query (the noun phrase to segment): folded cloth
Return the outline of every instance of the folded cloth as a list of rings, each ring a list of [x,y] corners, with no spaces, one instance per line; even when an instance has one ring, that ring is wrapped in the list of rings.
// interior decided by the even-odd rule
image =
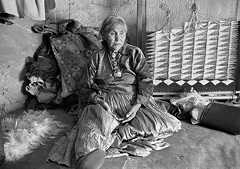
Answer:
[[[49,103],[56,97],[56,93],[46,91],[42,91],[37,95],[37,99],[39,103]]]
[[[15,16],[14,15],[3,12],[1,13],[0,14],[0,23],[8,25],[12,25],[13,23],[11,20],[15,19]]]
[[[74,33],[76,36],[77,34],[82,36],[82,38],[85,38],[87,44],[85,44],[89,46],[93,45],[98,48],[101,48],[102,46],[101,42],[101,38],[99,35],[99,28],[97,27],[83,26],[79,21],[72,19],[67,19],[55,23],[55,22],[47,22],[38,23],[32,26],[31,28],[34,33],[49,34],[53,35],[57,35],[62,34],[68,32]]]
[[[36,24],[31,27],[31,28],[34,33],[40,33],[44,34],[47,33],[52,34],[56,34],[58,33],[57,26],[56,24]]]
[[[151,148],[144,145],[139,144],[135,143],[129,143],[123,148],[122,148],[120,152],[127,153],[133,156],[145,157],[149,155],[150,154],[152,150]]]
[[[186,121],[190,120],[191,116],[189,112],[185,111],[184,111],[182,107],[178,105],[169,104],[168,113],[172,114],[173,115],[179,119],[179,120],[183,120]]]
[[[78,30],[78,32],[80,27],[81,29],[80,22],[77,21],[72,19],[66,19],[68,20],[64,20],[57,22],[41,22],[33,25],[31,28],[34,33],[48,34],[57,35],[59,34],[67,32],[65,31],[76,32],[74,31]]]
[[[219,103],[215,102],[216,103],[210,103],[204,110],[200,118],[200,124],[204,126],[209,127],[214,129],[223,131],[236,135],[240,134],[240,111],[240,107],[236,107],[236,106],[223,103]]]
[[[0,22],[1,24],[12,25],[13,23],[13,22],[6,18],[2,17],[0,17]]]
[[[128,153],[121,152],[120,148],[112,148],[110,147],[106,152],[105,158],[113,158],[117,157],[128,156]]]

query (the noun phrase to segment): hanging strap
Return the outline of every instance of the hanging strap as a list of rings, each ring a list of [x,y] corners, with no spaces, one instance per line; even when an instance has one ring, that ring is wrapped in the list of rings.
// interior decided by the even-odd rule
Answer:
[[[195,0],[194,1],[191,7],[191,9],[192,13],[191,11],[191,16],[189,22],[189,23],[186,29],[186,32],[190,32],[190,31],[194,30],[194,26],[198,19],[197,16],[197,6]]]
[[[162,26],[159,30],[162,30],[163,31],[165,27],[169,26],[170,28],[169,24],[170,26],[170,21],[171,13],[170,9],[166,3],[164,2],[159,2],[161,3],[159,7],[161,9],[165,11],[166,13],[166,20]]]

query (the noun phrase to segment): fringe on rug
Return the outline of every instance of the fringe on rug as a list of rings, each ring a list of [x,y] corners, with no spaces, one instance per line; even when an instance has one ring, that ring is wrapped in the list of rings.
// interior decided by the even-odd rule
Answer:
[[[6,142],[4,144],[4,150],[6,161],[15,161],[19,159],[32,152],[36,148],[41,145],[47,140],[54,137],[62,130],[67,126],[56,120],[55,120],[54,116],[49,114],[46,110],[42,111],[34,111],[24,112],[22,116],[16,117],[6,117],[1,120],[1,124],[3,132],[6,138]]]

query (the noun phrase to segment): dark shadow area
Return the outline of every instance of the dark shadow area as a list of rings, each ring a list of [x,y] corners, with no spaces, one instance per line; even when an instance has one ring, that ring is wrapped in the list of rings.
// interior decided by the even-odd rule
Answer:
[[[236,63],[237,67],[236,72],[235,71],[236,79],[236,84],[237,82],[236,87],[236,91],[239,91],[240,89],[240,65],[239,67],[240,63],[240,21],[237,21],[238,25],[237,34],[237,65]]]

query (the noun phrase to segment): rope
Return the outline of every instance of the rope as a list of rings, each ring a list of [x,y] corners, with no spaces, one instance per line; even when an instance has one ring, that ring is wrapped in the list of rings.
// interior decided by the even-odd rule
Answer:
[[[194,27],[193,27],[198,20],[197,15],[197,9],[198,11],[197,6],[195,0],[194,1],[191,6],[191,11],[192,9],[190,20],[188,25],[186,29],[186,32],[190,32],[190,31],[194,30]]]
[[[210,20],[216,23],[218,23],[219,20],[228,21],[226,20],[230,20],[232,19],[228,19],[220,17],[214,16],[210,16],[205,13],[203,13],[199,12],[199,11],[196,4],[195,0],[194,1],[192,4],[191,9],[192,11],[191,16],[188,27],[186,28],[186,32],[187,32],[191,31],[195,29],[193,26],[198,22],[198,16],[205,18],[207,18],[207,20]],[[197,25],[198,26],[201,28],[203,28],[203,26]]]
[[[159,8],[165,11],[166,11],[166,21],[165,22],[159,30],[162,30],[163,32],[163,30],[166,26],[170,24],[171,13],[170,9],[166,3],[167,2],[160,2],[160,4]]]
[[[193,2],[190,8],[191,10],[191,16],[189,22],[185,30],[185,34],[186,32],[190,32],[194,30],[195,30],[195,26],[198,21],[198,16],[205,18],[211,19],[213,22],[218,23],[219,19],[220,20],[226,21],[231,19],[229,19],[218,17],[210,16],[204,13],[199,12],[199,10],[195,1],[196,0],[193,0]],[[162,30],[163,32],[164,27],[165,27],[169,24],[171,16],[171,14],[170,10],[166,4],[167,3],[162,2],[160,6],[161,9],[166,10],[166,21],[163,25],[159,30]],[[172,33],[173,36],[179,36],[182,34],[174,34]],[[170,36],[168,35],[166,35],[166,37],[169,41],[170,40]],[[196,25],[200,28],[204,28],[204,27],[200,25]]]

